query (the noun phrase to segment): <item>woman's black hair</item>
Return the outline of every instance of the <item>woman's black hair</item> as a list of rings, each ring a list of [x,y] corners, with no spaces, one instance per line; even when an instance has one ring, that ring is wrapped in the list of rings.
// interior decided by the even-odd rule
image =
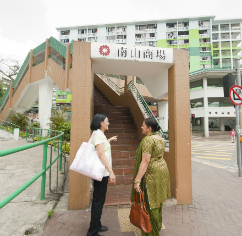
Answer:
[[[144,121],[147,126],[147,127],[151,127],[152,131],[152,132],[156,132],[160,130],[160,127],[157,122],[154,118],[146,118]]]
[[[95,130],[100,129],[100,122],[103,121],[104,121],[104,120],[107,116],[105,114],[97,113],[93,118],[92,122],[91,123],[90,128],[91,130]]]

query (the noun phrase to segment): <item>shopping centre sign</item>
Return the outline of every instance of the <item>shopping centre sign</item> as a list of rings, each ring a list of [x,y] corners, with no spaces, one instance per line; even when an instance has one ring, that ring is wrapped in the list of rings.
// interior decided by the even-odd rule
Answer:
[[[136,46],[119,44],[117,44],[95,43],[91,43],[91,57],[94,58],[100,58],[111,59],[122,60],[141,61],[154,62],[173,63],[173,49],[162,48],[156,47]]]

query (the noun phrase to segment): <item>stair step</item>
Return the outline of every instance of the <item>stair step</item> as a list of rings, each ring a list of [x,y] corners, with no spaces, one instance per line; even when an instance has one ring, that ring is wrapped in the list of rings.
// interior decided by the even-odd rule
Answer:
[[[132,158],[136,157],[136,151],[132,150],[134,151],[111,151],[112,156],[113,160],[115,158]]]
[[[119,135],[118,138],[118,140],[111,145],[115,144],[113,145],[124,144],[138,144],[139,145],[141,140],[139,139],[120,139]]]
[[[139,134],[137,133],[120,133],[114,132],[116,133],[109,132],[107,133],[105,133],[105,134],[108,139],[114,136],[118,135],[118,139],[134,139],[132,138],[136,139],[139,139]]]
[[[133,174],[129,174],[131,175],[120,176],[116,176],[116,185],[123,185],[132,184],[133,182]],[[108,184],[110,186],[114,184]]]
[[[112,155],[112,162],[113,170],[116,176],[116,185],[127,185],[133,183],[133,175],[135,166],[136,156],[136,151],[138,147],[141,140],[139,136],[138,131],[131,113],[129,107],[113,106],[111,102],[106,98],[98,88],[94,86],[94,113],[101,113],[106,114],[109,119],[110,125],[108,130],[105,134],[107,138],[118,135],[118,141],[112,143],[111,151]],[[108,185],[113,185],[112,183]]]
[[[122,145],[118,145],[112,144],[112,151],[136,151],[138,147],[138,146],[137,144],[133,144],[129,145],[131,144]]]
[[[117,179],[117,176],[122,176],[132,174],[133,176],[134,170],[135,167],[133,166],[130,166],[126,167],[113,167],[113,171],[116,176]]]
[[[114,167],[129,166],[134,166],[135,164],[136,158],[114,158],[116,159],[112,159],[112,165],[114,169]]]
[[[111,128],[126,129],[128,128],[133,129],[137,129],[135,124],[117,124],[113,123],[112,125],[111,122],[109,127]]]
[[[109,127],[109,129],[105,132],[110,133],[134,133],[138,132],[137,129],[133,129],[119,128],[113,128]]]

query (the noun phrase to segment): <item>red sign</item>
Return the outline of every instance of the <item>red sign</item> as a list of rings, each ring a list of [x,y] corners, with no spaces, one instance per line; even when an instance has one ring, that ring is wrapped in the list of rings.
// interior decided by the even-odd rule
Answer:
[[[242,87],[238,86],[239,85],[235,85],[231,87],[229,91],[229,96],[232,103],[236,105],[242,105]]]

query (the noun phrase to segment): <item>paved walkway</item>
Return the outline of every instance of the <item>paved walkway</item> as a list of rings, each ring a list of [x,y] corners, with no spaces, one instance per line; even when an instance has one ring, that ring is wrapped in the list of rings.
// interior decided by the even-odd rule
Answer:
[[[168,203],[163,209],[163,220],[164,228],[160,230],[160,235],[169,236],[195,236],[199,235],[212,236],[242,236],[242,178],[238,177],[237,169],[233,167],[211,162],[210,160],[193,157],[192,162],[193,188],[193,204],[181,206]],[[58,210],[47,223],[44,231],[43,236],[56,235],[75,236],[86,236],[90,221],[90,208],[86,210],[69,211],[58,213]],[[101,235],[112,236],[117,236],[121,235],[128,236],[140,235],[140,232],[129,224],[129,208],[127,204],[121,208],[110,207],[106,206],[103,212],[102,220],[102,224],[109,227],[109,231],[104,233],[100,233]],[[221,141],[221,145],[225,146],[229,140]],[[196,145],[196,141],[193,141],[193,145]],[[121,214],[122,209],[125,213]]]
[[[49,192],[49,170],[46,177],[46,200],[40,202],[41,177],[29,187],[0,210],[0,236],[22,236],[26,230],[34,229],[32,235],[41,235],[43,228],[48,216],[46,212],[53,208],[57,201],[57,197]],[[3,157],[0,157],[0,201],[5,198],[40,172],[42,168],[43,150],[43,145]],[[3,150],[28,144],[24,138],[17,141],[1,137],[0,140],[0,150]],[[56,176],[56,164],[53,165],[52,172],[52,189]],[[60,175],[59,186],[63,183],[63,175]],[[49,154],[50,148],[48,148],[48,157],[47,164],[49,164]]]

